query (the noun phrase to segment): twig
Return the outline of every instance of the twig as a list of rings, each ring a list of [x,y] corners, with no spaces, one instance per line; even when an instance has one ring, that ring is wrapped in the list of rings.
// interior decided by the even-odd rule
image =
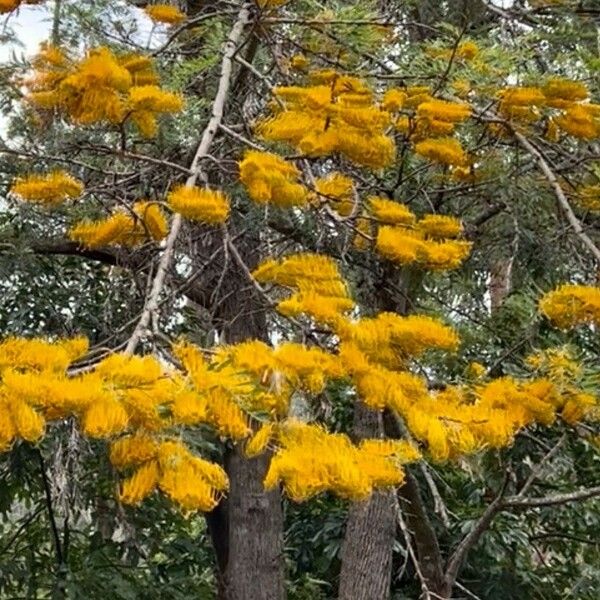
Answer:
[[[566,434],[563,434],[556,444],[552,447],[532,469],[529,476],[517,494],[515,498],[522,498],[531,486],[535,480],[540,474],[544,466],[558,451],[566,439]]]
[[[264,147],[249,140],[240,134],[239,134],[227,126],[220,122],[219,127],[223,132],[246,145],[256,150],[261,151],[265,151]]]
[[[414,549],[412,545],[411,535],[403,516],[399,501],[396,495],[394,495],[397,521],[405,540],[407,551],[413,563],[416,573],[421,585],[422,596],[423,600],[432,600],[432,594],[429,590]]]
[[[428,464],[422,460],[420,463],[420,468],[424,476],[434,501],[434,511],[440,518],[446,530],[450,528],[450,521],[445,504],[434,480],[430,473]]]

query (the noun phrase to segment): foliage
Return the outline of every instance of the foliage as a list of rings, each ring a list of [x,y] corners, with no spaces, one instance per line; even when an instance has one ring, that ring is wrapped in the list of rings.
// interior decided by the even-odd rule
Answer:
[[[0,596],[213,597],[228,577],[212,520],[239,507],[234,456],[242,456],[243,470],[265,461],[260,486],[284,495],[288,589],[290,598],[334,598],[340,578],[353,575],[345,551],[356,521],[356,507],[372,505],[374,489],[395,499],[387,590],[395,597],[449,597],[465,588],[484,599],[509,589],[513,598],[598,597],[598,546],[590,535],[598,525],[598,403],[597,170],[593,164],[600,127],[593,19],[584,3],[518,4],[506,10],[480,3],[390,2],[324,2],[188,3],[186,14],[173,4],[150,4],[143,13],[126,2],[52,4],[53,38],[30,63],[11,58],[0,81],[6,133],[0,143],[5,198],[0,211],[0,331],[0,443],[2,458]],[[401,518],[413,519],[402,494],[413,484],[425,510],[420,530],[407,530]],[[422,557],[422,535],[435,538],[440,557]],[[10,22],[21,2],[0,4]],[[441,570],[445,582],[435,581],[426,562]]]

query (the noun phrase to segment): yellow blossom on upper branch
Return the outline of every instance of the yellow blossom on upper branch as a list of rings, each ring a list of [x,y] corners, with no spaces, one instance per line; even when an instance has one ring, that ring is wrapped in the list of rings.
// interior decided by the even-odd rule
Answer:
[[[212,190],[205,188],[191,187],[182,185],[177,187],[169,193],[167,200],[171,209],[189,219],[208,224],[218,224],[223,223],[227,220],[230,210],[230,205],[229,200],[223,192],[216,190]]]
[[[138,504],[158,488],[185,511],[200,510],[206,512],[212,510],[229,486],[226,474],[220,466],[192,454],[180,441],[170,440],[144,440],[138,436],[137,438],[124,438],[116,442],[111,449],[111,460],[116,459],[115,467],[123,469],[126,465],[138,467],[132,474],[122,482],[121,501],[126,504]],[[121,460],[121,456],[127,459],[125,463]]]
[[[366,498],[372,491],[374,487],[386,487],[400,485],[405,477],[400,464],[414,460],[419,456],[415,450],[402,445],[384,447],[363,442],[359,447],[352,444],[348,437],[342,434],[331,434],[317,426],[290,420],[278,429],[277,438],[279,449],[271,461],[264,483],[267,489],[271,489],[281,482],[287,495],[295,501],[303,501],[325,491],[331,491],[342,497],[357,500]]]
[[[443,100],[434,99],[430,101],[422,103],[417,107],[417,117],[453,123],[459,123],[468,118],[471,114],[471,109],[468,105],[459,103],[443,101]]]
[[[369,208],[374,217],[381,223],[391,225],[411,225],[415,223],[416,217],[406,205],[384,198],[376,197],[369,197],[368,202]]]
[[[554,118],[554,122],[563,130],[574,137],[585,139],[594,139],[600,136],[600,120],[595,112],[589,108],[589,105],[582,104],[580,105],[574,105],[568,108],[562,113]]]
[[[451,138],[440,138],[438,139],[427,139],[419,142],[415,145],[414,149],[416,153],[434,162],[455,166],[464,166],[469,162],[465,151],[458,140]]]
[[[186,16],[175,6],[167,4],[149,4],[144,9],[145,12],[153,21],[167,24],[177,24],[185,20]]]
[[[272,204],[283,207],[300,206],[304,205],[308,202],[309,192],[304,186],[298,183],[300,173],[296,167],[274,154],[257,151],[247,151],[243,159],[239,164],[240,178],[251,199],[260,204]]]
[[[289,255],[278,261],[268,259],[260,264],[253,273],[256,280],[263,283],[270,282],[296,289],[303,292],[315,292],[324,296],[347,297],[347,287],[333,259],[324,255],[303,253]]]
[[[568,284],[560,287],[544,295],[539,304],[541,312],[558,327],[565,329],[588,323],[596,325],[600,324],[600,289],[596,287]]]
[[[183,105],[180,96],[163,91],[156,86],[157,78],[149,58],[137,55],[116,56],[109,48],[101,47],[90,50],[86,56],[79,60],[69,57],[60,50],[46,45],[33,61],[36,70],[28,85],[30,91],[26,98],[32,104],[41,109],[52,109],[66,113],[74,121],[81,124],[104,122],[119,124],[128,116],[146,137],[154,136],[156,130],[156,119],[159,114],[179,112]]]
[[[355,206],[354,195],[354,187],[352,179],[338,172],[333,172],[326,176],[315,181],[315,188],[318,194],[320,195],[331,204],[332,208],[342,216],[347,216],[351,214]]]
[[[10,192],[23,200],[52,206],[57,205],[67,200],[79,197],[83,192],[84,187],[82,183],[64,171],[55,171],[45,175],[30,175],[24,178],[16,180],[12,186]]]
[[[311,74],[318,85],[306,87],[297,86],[276,88],[275,93],[284,104],[284,108],[277,108],[274,114],[259,123],[257,131],[263,138],[274,141],[287,142],[308,156],[319,157],[340,153],[355,163],[375,169],[383,168],[391,163],[395,154],[394,141],[385,133],[390,121],[390,115],[375,104],[372,94],[360,80],[333,72]]]
[[[129,91],[129,96],[127,100],[125,109],[128,116],[145,137],[155,137],[157,130],[157,116],[161,114],[175,113],[181,111],[183,107],[183,100],[181,96],[173,93],[167,92],[154,85],[141,85],[131,87]]]
[[[401,224],[394,226],[379,226],[376,242],[376,250],[384,257],[401,265],[416,264],[430,270],[448,270],[458,268],[469,255],[471,248],[471,243],[462,240],[452,239],[458,236],[462,229],[460,221],[452,217],[439,215],[426,215],[413,226],[405,226]]]
[[[168,227],[164,213],[156,203],[141,201],[134,204],[131,213],[120,210],[107,218],[97,221],[83,221],[73,226],[68,233],[70,239],[78,242],[83,246],[90,248],[102,247],[114,244],[132,247],[140,244],[148,239],[159,241],[167,235]]]
[[[548,105],[558,108],[563,108],[564,104],[554,104],[552,103],[558,101],[569,102],[586,100],[589,96],[589,92],[586,85],[581,82],[558,78],[550,78],[542,88],[542,92],[546,98]]]

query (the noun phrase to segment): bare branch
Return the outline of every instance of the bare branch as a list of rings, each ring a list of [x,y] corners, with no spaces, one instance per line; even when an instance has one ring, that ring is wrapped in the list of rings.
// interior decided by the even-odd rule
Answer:
[[[563,434],[556,444],[551,448],[533,468],[529,476],[521,488],[516,496],[518,498],[522,498],[540,474],[544,467],[556,454],[566,439],[566,434]]]
[[[541,170],[551,186],[560,205],[572,228],[581,241],[590,251],[594,256],[596,260],[600,263],[600,250],[585,232],[579,220],[573,211],[568,200],[555,175],[542,154],[527,138],[517,130],[513,129],[512,133],[521,146],[537,160]]]
[[[548,496],[529,498],[520,497],[519,495],[506,498],[502,503],[502,508],[532,508],[561,505],[573,502],[586,500],[591,498],[600,497],[600,486],[596,486],[572,492],[557,494]]]
[[[204,130],[193,160],[190,167],[191,174],[186,181],[186,187],[194,186],[198,178],[205,180],[206,176],[202,173],[201,162],[207,155],[223,117],[224,107],[227,100],[231,79],[234,56],[238,49],[238,44],[244,29],[250,18],[250,4],[243,5],[226,41],[221,66],[221,74],[216,94],[213,102],[212,115]],[[176,242],[182,223],[182,215],[176,214],[172,220],[169,234],[166,240],[164,251],[159,262],[152,286],[139,321],[124,351],[129,354],[134,353],[137,346],[147,328],[152,316],[159,307],[159,298],[165,283],[166,275],[172,259]]]

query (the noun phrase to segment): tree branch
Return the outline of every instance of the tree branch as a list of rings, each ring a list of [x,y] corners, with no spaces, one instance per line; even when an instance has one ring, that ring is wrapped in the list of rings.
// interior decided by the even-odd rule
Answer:
[[[561,505],[572,502],[581,501],[596,497],[600,497],[600,486],[595,486],[573,492],[557,494],[548,496],[528,498],[524,498],[517,495],[506,498],[502,503],[502,509],[513,508],[532,508]]]
[[[446,568],[444,576],[449,590],[453,587],[463,562],[469,552],[479,540],[481,536],[488,528],[496,514],[504,508],[503,499],[509,479],[509,473],[507,471],[501,488],[495,499],[489,504],[473,528],[461,541],[449,559]]]
[[[216,94],[213,102],[212,115],[205,128],[190,167],[191,173],[186,182],[186,187],[193,187],[199,177],[205,180],[200,163],[207,155],[223,117],[224,107],[227,100],[232,73],[233,59],[238,48],[238,44],[244,29],[250,18],[250,4],[243,5],[226,41],[221,66],[221,73]],[[158,265],[151,289],[140,318],[125,348],[126,354],[133,354],[147,327],[153,314],[157,311],[159,304],[159,298],[165,283],[166,275],[172,259],[176,242],[182,223],[182,216],[177,213],[172,219],[170,231],[166,241],[164,250]]]
[[[513,128],[512,132],[515,138],[524,149],[536,159],[542,172],[546,178],[553,190],[561,208],[575,233],[594,256],[596,260],[600,264],[600,250],[585,232],[579,220],[573,211],[568,200],[561,187],[554,173],[539,150],[524,136],[518,131]]]
[[[40,450],[35,450],[38,458],[45,496],[46,506],[48,513],[52,535],[54,543],[57,563],[60,569],[63,564],[63,556],[62,547],[53,507],[52,496],[43,457]]]
[[[36,241],[31,244],[31,249],[35,254],[46,255],[55,255],[76,256],[100,262],[105,264],[114,265],[120,264],[118,253],[110,248],[90,249],[83,248],[79,243],[68,240],[58,239],[44,242]]]

